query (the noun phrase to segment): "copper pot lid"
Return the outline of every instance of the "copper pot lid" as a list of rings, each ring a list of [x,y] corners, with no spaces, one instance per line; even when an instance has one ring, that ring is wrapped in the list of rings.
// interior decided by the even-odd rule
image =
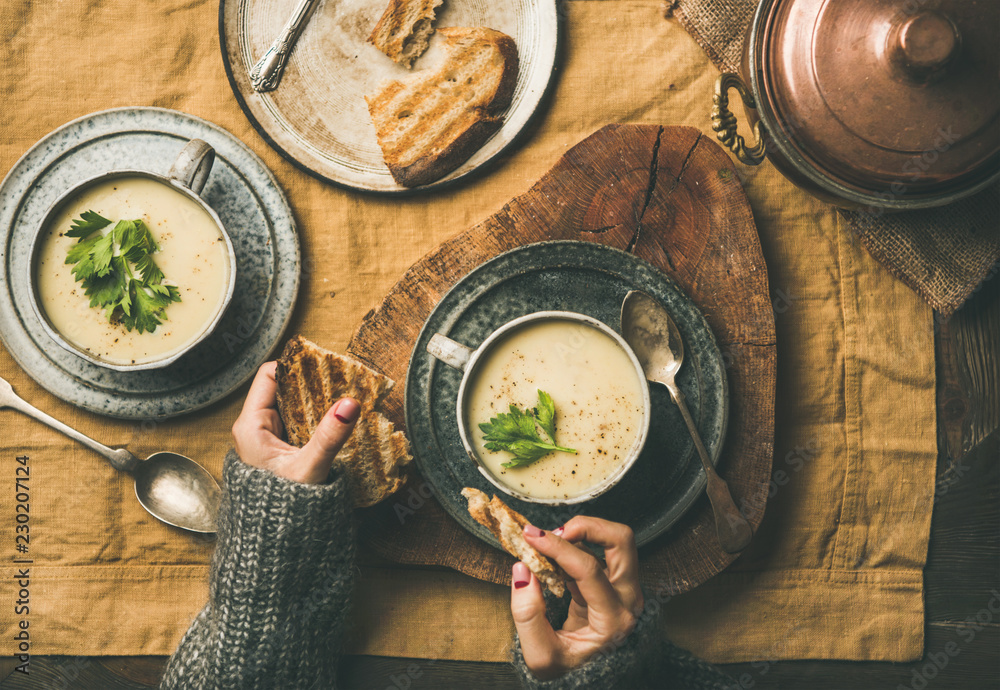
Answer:
[[[1000,169],[1000,39],[1000,2],[992,0],[766,0],[758,12],[750,54],[756,88],[767,113],[765,124],[821,175],[849,188],[901,198],[920,198],[987,183]]]

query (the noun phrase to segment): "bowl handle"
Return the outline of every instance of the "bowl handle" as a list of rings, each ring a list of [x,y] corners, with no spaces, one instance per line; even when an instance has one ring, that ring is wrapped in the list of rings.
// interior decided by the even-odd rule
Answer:
[[[437,333],[432,336],[426,347],[427,352],[447,365],[459,370],[464,371],[472,354],[471,349],[446,337],[441,334]]]
[[[765,147],[760,120],[754,125],[755,144],[748,148],[743,137],[737,133],[737,118],[728,108],[729,104],[728,92],[730,88],[736,88],[742,99],[744,105],[747,109],[756,110],[755,99],[740,76],[733,73],[722,73],[716,81],[711,118],[713,123],[712,128],[723,145],[734,153],[739,161],[747,165],[759,165],[765,158]]]
[[[184,147],[179,154],[168,174],[168,178],[189,189],[197,195],[200,195],[206,183],[215,159],[215,150],[205,141],[198,139],[192,139]]]

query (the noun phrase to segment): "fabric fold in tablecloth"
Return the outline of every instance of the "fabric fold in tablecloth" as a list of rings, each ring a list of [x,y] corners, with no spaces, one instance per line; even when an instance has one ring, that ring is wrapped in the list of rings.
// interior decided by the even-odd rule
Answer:
[[[693,592],[667,602],[666,630],[674,640],[715,661],[828,657],[901,661],[920,657],[923,641],[922,568],[926,558],[936,459],[931,310],[865,252],[831,209],[798,190],[767,165],[743,173],[769,270],[779,350],[773,494],[753,546],[732,567]],[[295,210],[307,265],[291,329],[329,348],[343,350],[357,324],[413,262],[442,241],[490,215],[544,174],[566,149],[609,122],[692,125],[711,135],[708,115],[716,69],[678,25],[663,20],[661,0],[569,0],[562,3],[565,46],[551,101],[521,145],[478,179],[447,192],[392,200],[348,192],[305,176],[275,153],[249,125],[230,91],[219,56],[216,3],[205,0],[147,0],[93,4],[75,0],[47,4],[17,3],[1,16],[0,78],[11,106],[0,113],[0,172],[6,172],[37,139],[74,117],[109,106],[152,105],[176,108],[213,121],[248,143],[273,170]],[[12,478],[16,455],[31,456],[31,637],[33,654],[168,654],[205,601],[211,544],[157,524],[135,501],[130,478],[115,473],[94,454],[9,410],[0,410],[0,467]],[[505,660],[511,632],[506,588],[458,575],[382,564],[362,567],[350,652],[429,658]],[[104,442],[126,444],[139,456],[167,448],[197,458],[217,477],[243,393],[190,417],[166,421],[120,422],[77,410],[43,391],[0,350],[0,372],[24,398]],[[0,553],[9,558],[14,547],[14,493],[0,492]],[[0,652],[11,653],[16,617],[0,616]],[[17,594],[7,565],[0,587],[0,606],[9,607]],[[127,60],[93,37],[114,35]]]
[[[922,568],[925,562],[933,501],[936,454],[933,341],[929,309],[915,307],[916,297],[858,246],[829,209],[803,216],[774,206],[784,228],[796,227],[796,240],[783,248],[771,241],[771,252],[792,251],[779,262],[770,262],[772,291],[786,291],[775,312],[779,351],[775,457],[767,512],[754,544],[733,567],[672,604],[674,640],[717,660],[735,661],[810,658],[913,660],[921,657],[924,631]],[[740,620],[735,639],[716,633],[729,621]],[[782,343],[809,343],[801,352],[782,350]]]

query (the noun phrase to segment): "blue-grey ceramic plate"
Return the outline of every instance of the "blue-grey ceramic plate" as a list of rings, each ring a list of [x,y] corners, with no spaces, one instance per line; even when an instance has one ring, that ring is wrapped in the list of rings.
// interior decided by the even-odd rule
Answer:
[[[533,244],[517,248],[488,261],[459,281],[432,311],[413,349],[406,382],[405,416],[416,464],[446,511],[471,533],[499,548],[494,537],[470,517],[461,489],[469,485],[492,495],[496,493],[462,449],[456,417],[456,399],[462,373],[439,362],[425,351],[432,334],[441,333],[474,349],[493,331],[514,318],[538,311],[561,310],[582,313],[598,319],[620,333],[620,307],[629,290],[642,290],[660,301],[676,322],[685,344],[685,361],[677,378],[713,462],[717,462],[725,435],[728,411],[728,387],[723,361],[711,330],[700,312],[675,283],[649,264],[625,252],[594,243],[563,241]],[[536,525],[552,529],[580,513],[626,523],[633,528],[639,546],[649,542],[675,524],[704,490],[706,478],[683,419],[663,386],[650,383],[652,409],[650,433],[640,458],[618,485],[593,501],[558,507],[523,502],[505,495],[501,498]]]
[[[220,400],[248,380],[277,344],[290,318],[299,286],[299,244],[290,207],[269,170],[257,156],[228,132],[206,121],[181,112],[158,108],[121,108],[94,113],[67,124],[44,137],[17,162],[0,185],[0,335],[6,348],[33,379],[59,398],[98,413],[126,419],[156,419],[188,413]],[[237,275],[234,297],[214,333],[174,364],[158,370],[119,373],[93,364],[63,349],[51,339],[30,307],[27,262],[34,233],[50,205],[67,190],[86,179],[114,169],[131,168],[165,174],[183,146],[192,138],[201,138],[216,149],[216,161],[201,197],[216,211],[232,238],[237,260]]]

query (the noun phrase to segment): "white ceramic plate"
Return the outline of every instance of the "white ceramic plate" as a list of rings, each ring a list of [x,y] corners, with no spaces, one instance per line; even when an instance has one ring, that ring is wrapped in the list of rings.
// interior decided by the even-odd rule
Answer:
[[[288,60],[281,83],[275,91],[259,94],[251,88],[248,71],[276,38],[298,0],[220,0],[220,36],[223,58],[232,88],[251,123],[272,146],[298,166],[323,179],[355,189],[391,193],[413,192],[397,184],[385,166],[364,98],[384,80],[403,78],[417,71],[434,67],[442,56],[441,37],[432,37],[430,49],[409,70],[397,65],[366,40],[389,0],[320,0]],[[436,26],[488,26],[510,35],[517,45],[520,65],[515,92],[501,129],[469,159],[446,177],[417,190],[435,189],[465,176],[492,160],[512,143],[537,109],[552,78],[556,57],[558,29],[555,0],[446,0],[438,11]]]

